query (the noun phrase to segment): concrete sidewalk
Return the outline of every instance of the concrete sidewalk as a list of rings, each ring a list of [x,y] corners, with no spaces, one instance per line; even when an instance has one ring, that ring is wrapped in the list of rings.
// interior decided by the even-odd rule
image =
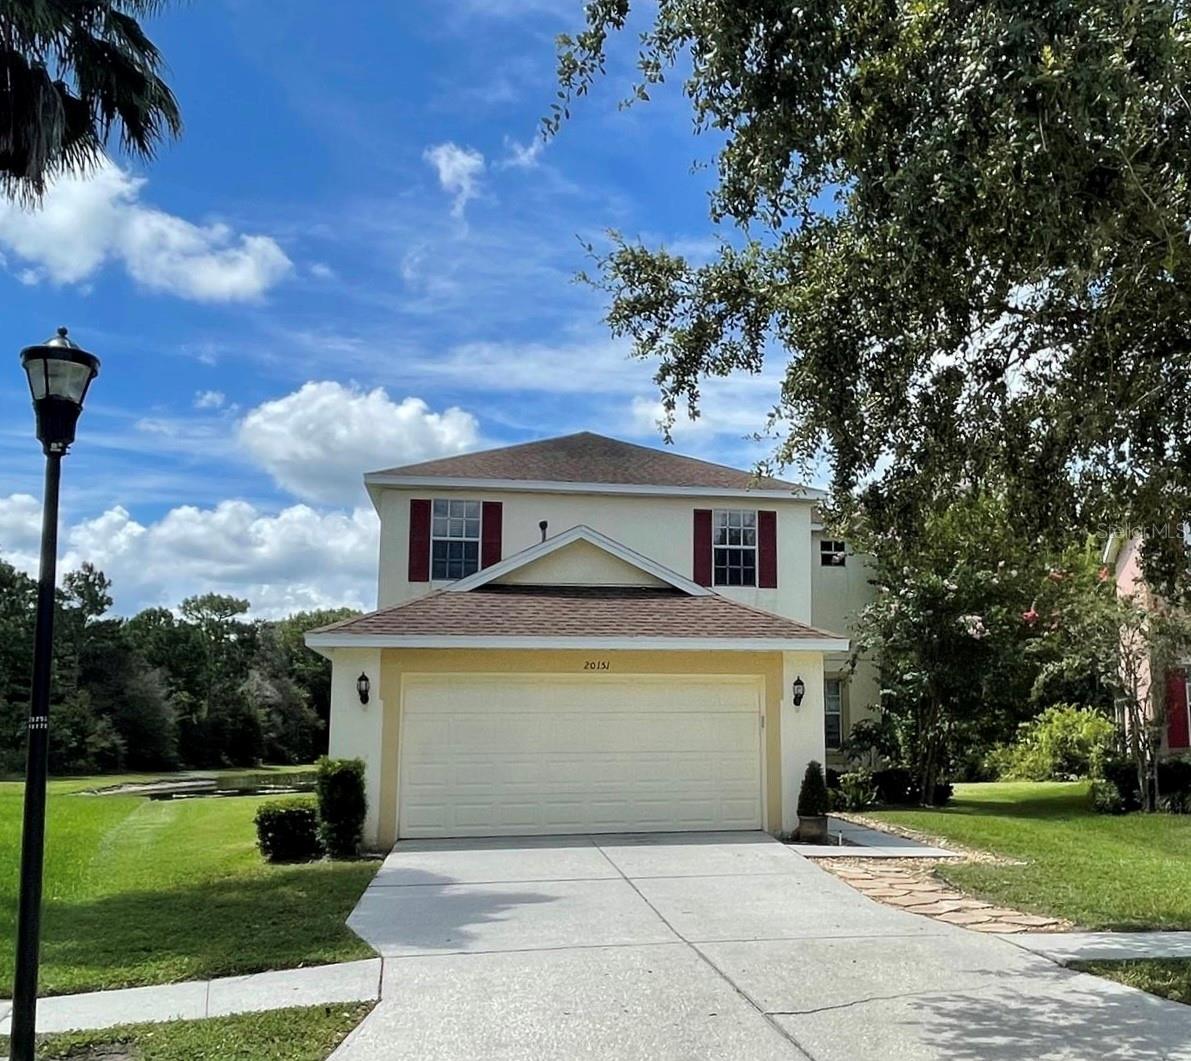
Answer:
[[[100,1029],[125,1024],[203,1018],[300,1006],[377,1000],[380,995],[381,959],[375,959],[209,980],[42,998],[38,1002],[37,1029],[39,1033]],[[0,1004],[0,1036],[10,1032],[11,1003],[6,1001]]]
[[[1146,931],[1140,932],[1093,932],[1025,933],[1014,936],[1011,940],[1014,944],[1064,966],[1075,961],[1120,960],[1155,958],[1191,958],[1191,931]]]

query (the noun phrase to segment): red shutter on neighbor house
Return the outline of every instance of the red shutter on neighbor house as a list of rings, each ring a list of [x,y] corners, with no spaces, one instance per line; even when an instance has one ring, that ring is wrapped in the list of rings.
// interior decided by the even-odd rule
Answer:
[[[483,501],[482,507],[481,551],[480,562],[481,568],[487,568],[499,562],[502,557],[502,502]]]
[[[778,575],[777,562],[777,513],[773,511],[759,511],[757,517],[758,550],[757,583],[759,588],[776,588]]]
[[[427,499],[411,499],[410,505],[408,578],[409,582],[425,582],[430,581],[431,501]]]
[[[1187,672],[1179,667],[1167,671],[1166,682],[1167,740],[1169,749],[1183,749],[1191,747],[1191,728],[1189,724],[1187,694]]]
[[[693,581],[702,586],[712,586],[712,510],[696,509],[694,513],[693,528]]]

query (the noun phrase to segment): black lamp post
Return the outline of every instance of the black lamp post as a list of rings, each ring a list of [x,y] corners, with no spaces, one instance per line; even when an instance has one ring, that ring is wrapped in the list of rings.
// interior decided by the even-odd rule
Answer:
[[[43,518],[24,797],[20,887],[10,1049],[11,1061],[34,1061],[45,824],[49,708],[56,573],[58,506],[61,460],[75,437],[75,428],[90,383],[98,373],[99,359],[74,344],[63,326],[47,343],[23,349],[20,359],[29,379],[36,419],[37,436],[46,458]]]

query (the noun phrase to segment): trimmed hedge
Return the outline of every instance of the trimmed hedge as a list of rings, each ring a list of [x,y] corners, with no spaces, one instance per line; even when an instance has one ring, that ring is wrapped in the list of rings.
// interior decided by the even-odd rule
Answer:
[[[872,772],[872,781],[876,789],[878,802],[883,805],[919,805],[921,801],[917,778],[909,769],[902,767],[890,767]],[[938,781],[936,784],[932,806],[943,806],[949,801],[953,793],[953,785],[949,782]]]
[[[361,759],[334,759],[324,756],[318,762],[316,786],[319,823],[319,837],[331,858],[353,858],[359,853],[367,804],[364,786],[365,765]]]
[[[268,802],[257,808],[255,819],[259,848],[265,859],[271,862],[307,862],[322,857],[323,850],[318,833],[318,820],[316,802],[308,797]]]
[[[1191,759],[1176,758],[1160,761],[1157,768],[1159,801],[1161,809],[1176,813],[1191,813]],[[1119,796],[1122,812],[1138,811],[1142,805],[1141,792],[1138,781],[1136,765],[1130,758],[1118,757],[1108,761],[1104,766],[1103,777],[1115,787]]]

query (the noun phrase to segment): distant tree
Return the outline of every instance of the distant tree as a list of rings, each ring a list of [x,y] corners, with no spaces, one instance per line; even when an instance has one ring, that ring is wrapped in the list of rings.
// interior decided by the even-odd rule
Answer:
[[[202,654],[200,706],[204,717],[212,712],[220,696],[228,697],[238,687],[246,670],[246,662],[251,655],[254,639],[252,626],[239,620],[251,607],[247,600],[219,594],[210,593],[185,599],[180,606],[181,617],[196,629]]]
[[[162,8],[161,0],[9,0],[0,7],[0,190],[25,202],[41,198],[49,178],[60,172],[86,172],[100,160],[113,128],[118,128],[121,147],[133,155],[151,159],[160,144],[181,131],[181,118],[175,97],[161,76],[162,58],[137,21]]]
[[[0,698],[27,713],[30,691],[33,628],[36,602],[36,582],[0,557]]]
[[[112,721],[124,744],[124,763],[127,768],[140,770],[174,769],[179,763],[177,712],[164,672],[159,669],[150,669],[141,661],[142,666],[131,674],[112,713]]]
[[[311,630],[358,615],[358,610],[349,608],[340,608],[299,612],[268,624],[281,657],[280,666],[286,670],[295,683],[305,691],[310,705],[326,726],[330,721],[331,662],[305,645],[305,634]]]
[[[275,763],[292,763],[313,762],[324,749],[323,723],[309,704],[305,691],[285,673],[269,673],[255,668],[249,673],[240,691],[245,702],[260,721],[263,760]]]

